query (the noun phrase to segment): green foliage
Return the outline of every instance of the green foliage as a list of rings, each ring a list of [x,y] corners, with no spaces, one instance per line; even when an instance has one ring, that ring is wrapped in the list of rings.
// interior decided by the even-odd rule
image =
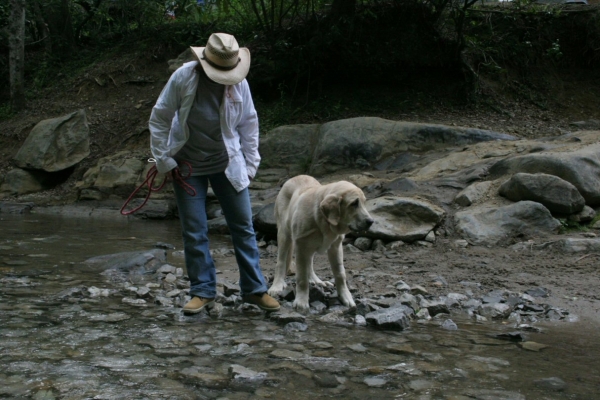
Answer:
[[[211,33],[217,31],[229,32],[252,51],[252,67],[249,77],[253,90],[265,101],[279,103],[263,117],[263,124],[274,126],[312,113],[323,119],[344,116],[349,102],[360,103],[362,99],[345,99],[333,102],[323,97],[325,89],[338,85],[382,84],[406,86],[420,76],[446,76],[470,86],[466,71],[509,82],[516,71],[522,78],[539,66],[566,67],[574,65],[592,67],[600,64],[600,12],[566,14],[560,6],[542,5],[520,0],[498,7],[466,0],[362,0],[343,2],[336,0],[207,0],[205,7],[198,6],[195,0],[33,0],[27,3],[28,16],[26,58],[29,66],[27,81],[32,88],[41,88],[53,83],[58,70],[76,70],[95,61],[88,54],[103,54],[136,48],[161,48],[182,49],[191,44],[203,44]],[[0,69],[6,78],[8,70],[6,54],[0,53]],[[8,5],[0,4],[0,26],[7,21]],[[338,14],[334,7],[351,3],[357,6]],[[45,38],[44,26],[51,28],[50,38]]]
[[[559,229],[559,233],[564,234],[572,232],[577,232],[586,231],[588,230],[587,226],[586,226],[574,221],[571,221],[565,218],[561,218],[557,220],[559,221],[561,225]]]
[[[11,108],[10,103],[6,103],[0,104],[0,121],[8,120],[14,116],[14,113]]]
[[[548,57],[554,61],[559,61],[562,59],[563,55],[559,42],[559,39],[556,39],[546,51],[546,56]]]

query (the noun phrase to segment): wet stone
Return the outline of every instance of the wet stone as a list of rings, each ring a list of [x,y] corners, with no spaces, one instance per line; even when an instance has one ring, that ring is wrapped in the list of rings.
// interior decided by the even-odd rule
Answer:
[[[127,320],[131,317],[128,314],[120,312],[110,314],[102,315],[93,315],[88,318],[92,322],[118,322],[126,320]]]
[[[411,287],[405,282],[403,281],[399,281],[395,284],[397,290],[403,292],[407,292],[411,291]]]
[[[413,313],[411,309],[405,306],[396,307],[385,309],[381,309],[370,313],[365,316],[367,323],[381,329],[389,329],[402,330],[407,329],[410,325],[410,317]]]
[[[368,349],[361,344],[359,343],[355,344],[352,344],[345,346],[349,349],[355,352],[360,353],[364,353],[368,351]]]
[[[364,237],[359,237],[353,243],[355,247],[363,251],[365,251],[369,250],[372,244],[372,239]]]
[[[459,293],[448,293],[445,297],[445,304],[449,307],[456,307],[460,306],[461,303],[466,301],[468,300],[467,296]]]
[[[364,316],[359,314],[355,316],[355,318],[354,323],[358,326],[366,326],[367,324],[367,322]]]
[[[311,285],[309,288],[309,301],[312,302],[318,301],[321,302],[325,302],[327,301],[326,297],[327,297],[323,288],[319,286],[315,285]]]
[[[567,384],[561,379],[557,377],[552,377],[548,378],[544,378],[534,381],[534,384],[538,387],[546,390],[555,391],[565,391],[567,388]]]
[[[162,296],[156,296],[153,302],[162,306],[168,307],[172,307],[173,305],[173,300],[170,298]]]
[[[472,389],[463,393],[469,398],[477,400],[526,400],[526,397],[520,393],[501,390]]]
[[[283,330],[288,333],[295,332],[302,332],[307,331],[308,327],[305,323],[299,322],[289,322],[284,326]]]
[[[304,358],[307,356],[305,354],[300,352],[282,349],[277,349],[279,350],[275,350],[270,353],[271,356],[276,358],[291,359],[299,359]]]
[[[143,286],[145,287],[141,287],[135,291],[138,297],[149,297],[151,291],[149,287]]]
[[[339,310],[334,310],[318,318],[319,321],[324,323],[333,324],[338,323],[342,323],[346,322],[346,320],[345,313],[343,309],[337,309]]]
[[[23,260],[19,260],[9,259],[8,260],[4,260],[3,262],[5,265],[14,266],[23,266],[28,265],[28,262]]]
[[[419,307],[417,298],[411,294],[407,293],[403,293],[397,300],[399,303],[409,307],[413,309],[413,310],[417,310]]]
[[[535,297],[541,297],[546,298],[544,297],[549,297],[550,294],[548,289],[541,287],[534,287],[536,288],[532,288],[525,291],[525,294]]]
[[[537,333],[542,332],[542,329],[528,324],[520,324],[515,327],[519,330],[525,331],[528,332],[535,332]]]
[[[340,383],[335,375],[330,373],[323,372],[313,374],[313,379],[317,386],[324,388],[334,388],[340,385]]]
[[[445,303],[441,301],[433,301],[423,300],[420,302],[421,307],[426,308],[431,316],[434,317],[439,314],[450,314],[450,311]]]
[[[347,371],[350,367],[347,361],[339,359],[334,358],[322,357],[310,357],[305,359],[299,360],[299,363],[308,369],[314,372],[322,372],[339,373]]]
[[[525,336],[522,332],[516,331],[514,332],[510,332],[495,334],[490,334],[491,337],[494,337],[500,339],[518,342],[526,341],[527,339],[526,334]]]
[[[541,313],[545,311],[545,309],[543,306],[534,304],[524,304],[521,309],[524,311],[530,311],[536,313]]]
[[[434,382],[428,380],[420,379],[416,379],[418,380],[413,380],[409,382],[408,386],[411,390],[418,391],[422,391],[430,389],[434,387]]]
[[[239,285],[226,281],[221,281],[220,283],[222,284],[223,288],[223,294],[228,297],[232,295],[236,295],[240,294],[241,290],[239,286]]]
[[[415,354],[415,350],[413,348],[410,344],[390,344],[385,347],[385,350],[390,353],[394,354],[403,355],[411,355]]]
[[[253,384],[257,384],[261,383],[265,380],[267,376],[267,372],[257,372],[250,369],[241,365],[233,364],[228,368],[228,372],[231,378],[238,383]]]
[[[455,331],[453,330],[458,330],[458,326],[451,319],[447,319],[441,324],[441,328],[446,330]]]
[[[205,371],[198,367],[190,367],[182,370],[180,372],[181,377],[193,384],[198,386],[205,387],[211,389],[222,389],[227,387],[229,383],[229,377],[224,375],[216,374],[211,370],[209,371]]]
[[[384,386],[387,384],[387,380],[385,378],[379,377],[368,377],[363,380],[363,381],[368,387],[375,388],[379,388]]]
[[[156,244],[155,242],[155,247],[158,248],[168,250],[174,250],[175,248],[175,246],[171,244],[163,242],[157,242]]]
[[[496,319],[501,319],[505,318],[509,315],[511,311],[511,307],[507,304],[503,303],[495,303],[491,304],[482,304],[478,309],[478,313],[483,316],[487,318]]]
[[[416,367],[414,363],[410,362],[405,363],[405,362],[397,364],[386,367],[386,370],[389,370],[398,372],[411,376],[419,376],[423,375],[423,372]]]
[[[503,297],[497,296],[483,296],[481,299],[482,303],[487,304],[501,303],[505,301]]]
[[[305,316],[296,312],[280,311],[276,312],[270,314],[270,319],[275,322],[279,324],[284,325],[293,322],[303,323],[307,320]]]
[[[165,292],[165,297],[170,298],[172,298],[178,296],[182,291],[179,289],[174,289],[170,291],[169,290],[166,294]]]
[[[493,357],[471,356],[467,357],[470,359],[481,363],[493,365],[501,367],[506,367],[510,365],[509,361],[498,358]]]
[[[328,308],[327,307],[323,302],[319,301],[315,301],[310,303],[311,313],[319,314],[326,310]]]
[[[431,316],[428,309],[427,308],[423,308],[419,310],[415,315],[418,320],[427,321],[431,320]]]
[[[543,349],[547,348],[548,346],[543,344],[531,341],[527,341],[519,344],[523,349],[531,351],[538,352]]]
[[[417,294],[424,295],[429,294],[429,293],[423,286],[417,285],[415,285],[411,287],[411,293],[414,295],[419,295]]]

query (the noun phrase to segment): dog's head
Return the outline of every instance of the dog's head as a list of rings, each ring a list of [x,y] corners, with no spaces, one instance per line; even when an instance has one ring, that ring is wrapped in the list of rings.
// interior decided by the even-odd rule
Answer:
[[[353,184],[345,181],[341,181],[333,184],[331,189],[328,194],[324,197],[320,204],[320,210],[334,230],[340,233],[347,233],[350,231],[358,232],[368,230],[374,221],[368,212],[365,207],[365,197],[363,191]]]

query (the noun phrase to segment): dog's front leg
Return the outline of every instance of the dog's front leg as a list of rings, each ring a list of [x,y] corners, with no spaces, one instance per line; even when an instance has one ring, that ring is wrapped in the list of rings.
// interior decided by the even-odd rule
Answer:
[[[355,303],[351,294],[347,286],[345,270],[343,263],[343,258],[342,237],[333,243],[328,250],[328,257],[334,277],[339,299],[345,306],[354,307]]]
[[[304,313],[309,313],[309,284],[310,272],[312,269],[313,256],[314,252],[303,249],[301,245],[297,244],[296,251],[296,295],[292,306],[298,311]]]
[[[286,227],[281,227],[278,232],[278,254],[273,283],[267,293],[272,296],[276,296],[282,293],[287,286],[285,280],[286,274],[292,263],[293,246],[293,241],[285,228]]]

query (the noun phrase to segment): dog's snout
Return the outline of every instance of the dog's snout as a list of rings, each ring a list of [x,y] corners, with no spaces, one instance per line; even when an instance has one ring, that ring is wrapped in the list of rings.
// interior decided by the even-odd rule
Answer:
[[[366,228],[367,229],[371,227],[374,222],[375,221],[371,218],[369,218],[365,220]]]

